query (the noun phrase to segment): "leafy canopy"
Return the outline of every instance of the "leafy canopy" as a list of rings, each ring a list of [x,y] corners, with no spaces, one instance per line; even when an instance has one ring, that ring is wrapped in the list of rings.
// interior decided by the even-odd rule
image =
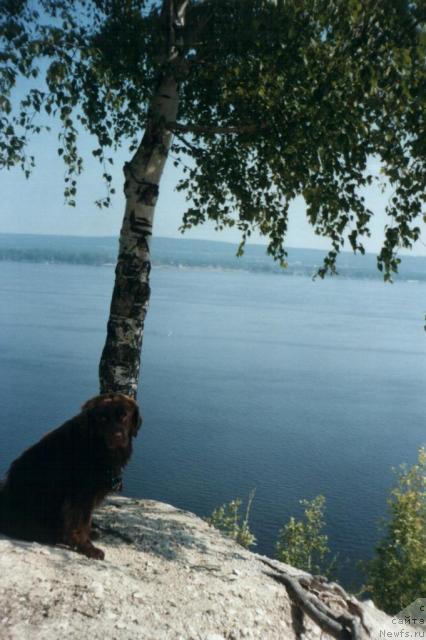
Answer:
[[[46,116],[56,115],[61,121],[58,150],[67,167],[65,195],[73,205],[78,177],[84,165],[76,144],[83,129],[95,136],[99,144],[92,152],[99,157],[108,186],[112,179],[107,167],[117,146],[128,143],[134,149],[146,125],[150,102],[161,77],[170,72],[179,76],[181,98],[178,122],[167,125],[175,132],[172,151],[184,172],[176,188],[186,191],[189,204],[183,219],[183,230],[211,219],[219,229],[232,225],[241,230],[243,242],[255,228],[269,239],[268,252],[284,263],[289,204],[300,195],[307,203],[307,216],[317,234],[330,238],[331,248],[320,274],[334,269],[335,259],[346,238],[354,250],[363,252],[362,238],[368,236],[371,215],[361,191],[378,178],[369,173],[367,162],[371,156],[381,163],[384,179],[394,191],[387,206],[388,222],[378,264],[387,280],[398,265],[397,248],[410,247],[420,234],[419,222],[424,211],[426,138],[425,125],[425,4],[420,0],[252,0],[191,0],[188,4],[185,26],[175,25],[180,62],[170,69],[166,54],[169,34],[161,7],[172,4],[141,0],[2,0],[0,21],[0,163],[7,168],[18,163],[29,173],[35,160],[27,152],[27,140],[46,125]],[[27,78],[28,93],[18,104],[12,93],[19,77]]]

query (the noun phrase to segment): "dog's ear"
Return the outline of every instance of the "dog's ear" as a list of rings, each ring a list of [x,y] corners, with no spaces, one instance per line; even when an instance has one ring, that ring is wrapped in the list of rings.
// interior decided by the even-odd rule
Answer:
[[[136,437],[142,423],[142,417],[139,410],[138,405],[135,403],[133,415],[131,419],[132,419],[132,432],[131,432],[133,437]]]

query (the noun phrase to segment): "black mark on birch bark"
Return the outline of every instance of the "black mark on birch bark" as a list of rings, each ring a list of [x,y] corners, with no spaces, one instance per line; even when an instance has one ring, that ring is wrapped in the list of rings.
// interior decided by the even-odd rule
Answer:
[[[151,235],[152,223],[149,219],[145,218],[137,218],[133,209],[130,214],[130,227],[133,233],[146,233],[147,235]]]
[[[144,218],[136,218],[135,212],[132,211],[129,218],[130,226],[131,231],[136,235],[137,246],[141,249],[149,253],[149,246],[148,239],[152,234],[152,223],[148,219]]]
[[[138,197],[138,202],[152,206],[154,206],[159,194],[159,188],[157,184],[145,182],[143,184],[139,183],[139,185],[136,190],[136,193]]]

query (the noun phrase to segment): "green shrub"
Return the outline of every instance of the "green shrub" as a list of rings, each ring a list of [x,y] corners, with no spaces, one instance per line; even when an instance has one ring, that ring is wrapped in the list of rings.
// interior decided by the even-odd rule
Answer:
[[[212,513],[210,517],[206,519],[209,524],[219,530],[224,534],[234,540],[242,546],[248,548],[256,544],[256,539],[249,527],[249,517],[251,508],[255,493],[255,490],[251,490],[249,496],[244,517],[241,516],[240,511],[242,500],[238,498],[215,509]]]
[[[388,613],[394,614],[400,611],[419,597],[426,597],[426,451],[421,447],[418,457],[418,463],[409,468],[404,465],[400,467],[396,486],[392,489],[388,502],[389,517],[384,536],[376,549],[374,558],[367,565],[368,578],[366,588],[377,605]]]
[[[280,531],[276,546],[276,556],[281,561],[303,570],[316,574],[330,575],[335,563],[335,557],[331,562],[328,558],[330,551],[328,545],[328,536],[322,533],[325,523],[324,517],[325,497],[320,495],[310,501],[301,499],[300,503],[304,508],[304,515],[300,521],[291,516],[289,521]]]

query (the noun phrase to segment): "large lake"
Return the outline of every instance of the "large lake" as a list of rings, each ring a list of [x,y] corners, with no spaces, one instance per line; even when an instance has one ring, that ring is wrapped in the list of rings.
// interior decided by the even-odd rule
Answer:
[[[385,512],[385,500],[393,480],[392,466],[415,461],[419,446],[425,443],[426,336],[423,328],[426,296],[426,283],[408,281],[386,286],[379,281],[335,278],[313,282],[308,277],[158,267],[152,275],[152,298],[144,339],[142,379],[139,396],[145,421],[125,476],[125,494],[165,501],[205,516],[217,505],[257,488],[251,520],[258,542],[257,550],[272,556],[278,531],[291,515],[300,515],[299,499],[326,495],[328,531],[333,550],[339,552],[343,568],[340,575],[347,585],[356,574],[355,560],[368,558],[378,536],[377,521]],[[113,278],[113,268],[1,262],[0,355],[1,419],[0,446],[0,476],[18,452],[75,413],[83,401],[97,392],[97,365],[103,342]]]

